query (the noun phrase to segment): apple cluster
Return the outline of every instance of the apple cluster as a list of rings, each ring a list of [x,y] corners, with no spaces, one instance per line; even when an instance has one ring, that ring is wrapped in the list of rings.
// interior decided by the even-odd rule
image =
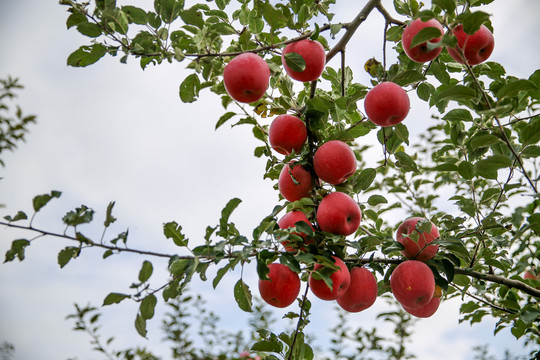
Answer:
[[[318,205],[313,213],[307,214],[293,207],[276,222],[280,230],[290,229],[289,236],[281,242],[287,252],[307,251],[310,245],[317,245],[316,234],[327,233],[345,237],[354,234],[360,226],[362,214],[359,204],[347,193],[338,191],[319,191],[324,183],[335,186],[342,184],[357,171],[357,162],[354,152],[346,142],[339,140],[331,140],[318,144],[310,144],[306,124],[300,117],[290,114],[283,114],[274,118],[268,129],[268,141],[274,151],[289,158],[299,155],[308,142],[310,149],[308,159],[292,160],[284,164],[278,178],[278,188],[282,197],[292,203],[309,197]],[[402,254],[406,259],[394,268],[389,279],[392,293],[404,310],[417,317],[428,317],[434,314],[439,307],[441,290],[435,283],[434,274],[426,262],[433,258],[438,250],[438,245],[430,244],[440,236],[437,227],[427,219],[413,217],[406,220],[398,227],[395,240],[403,246]],[[309,272],[307,281],[313,294],[323,300],[335,300],[345,311],[356,312],[369,308],[375,301],[378,293],[378,285],[374,274],[362,266],[355,266],[350,269],[342,259],[334,255],[331,262],[315,264]],[[269,85],[270,71],[268,65],[263,58],[254,53],[247,52],[236,56],[225,67],[223,78],[225,87],[230,96],[238,102],[249,103],[257,101],[263,97]],[[392,81],[383,81],[369,91],[364,100],[365,114],[373,123],[382,127],[396,126],[407,117],[410,107],[408,95],[402,87]],[[288,43],[282,51],[282,65],[287,75],[292,79],[303,82],[316,81],[324,71],[326,56],[323,46],[315,40],[304,39]],[[415,19],[405,27],[402,37],[402,49],[411,60],[420,63],[434,60],[442,51],[441,40],[444,33],[442,24],[435,19],[423,20]],[[259,279],[260,296],[268,303],[279,308],[287,307],[298,298],[301,282],[299,275],[284,264],[273,263],[268,266],[267,279]],[[494,45],[493,34],[483,25],[473,34],[467,34],[459,24],[451,30],[457,41],[456,48],[448,48],[448,54],[459,63],[475,65],[485,61],[491,54]],[[423,43],[412,46],[415,37],[424,29],[435,28],[441,35]],[[291,58],[302,59],[300,68],[293,66],[287,60]]]

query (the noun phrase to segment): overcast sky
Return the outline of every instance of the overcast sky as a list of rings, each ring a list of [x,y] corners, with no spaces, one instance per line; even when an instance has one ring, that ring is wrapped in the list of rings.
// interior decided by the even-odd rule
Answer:
[[[7,166],[0,170],[0,202],[6,205],[2,216],[21,210],[31,213],[31,200],[34,195],[60,190],[64,193],[59,200],[55,200],[35,219],[34,226],[62,232],[61,216],[82,203],[96,210],[96,225],[81,229],[89,235],[100,236],[106,205],[116,200],[115,215],[118,219],[108,234],[112,236],[129,228],[129,242],[133,247],[171,252],[177,251],[162,235],[161,224],[175,219],[194,243],[201,240],[207,225],[215,225],[226,202],[235,196],[244,200],[232,217],[242,232],[247,235],[271,210],[279,199],[270,181],[261,179],[266,161],[252,156],[258,141],[252,138],[250,127],[223,127],[214,132],[215,123],[222,113],[219,97],[204,91],[196,104],[182,104],[178,96],[178,86],[186,74],[183,63],[164,64],[142,71],[134,58],[123,65],[115,58],[106,57],[88,68],[77,69],[66,66],[67,55],[89,41],[74,30],[65,30],[66,8],[54,1],[32,0],[0,0],[0,77],[17,76],[26,87],[17,100],[26,114],[36,114],[39,122],[14,154],[2,154]],[[99,359],[91,352],[87,337],[71,331],[72,324],[64,319],[72,310],[73,303],[99,305],[110,291],[129,292],[128,286],[136,280],[143,257],[119,255],[102,262],[100,251],[88,251],[61,270],[56,262],[57,252],[68,244],[58,239],[42,238],[27,249],[27,261],[0,265],[0,342],[9,341],[16,346],[15,360],[40,359]],[[421,359],[469,359],[471,347],[487,343],[500,358],[505,348],[521,355],[524,347],[505,331],[493,338],[493,321],[475,325],[458,324],[458,304],[447,302],[433,318],[418,321],[410,350]],[[510,74],[527,78],[539,65],[540,3],[536,0],[500,1],[488,7],[495,30],[496,45],[491,59],[503,64]],[[132,327],[137,305],[126,302],[104,309],[105,335],[115,335],[114,349],[136,345],[147,346],[166,359],[169,349],[161,341],[159,313],[149,324],[149,341],[142,340]],[[380,14],[373,13],[349,44],[347,57],[358,82],[368,83],[362,68],[366,60],[374,56],[381,59],[382,27]],[[221,327],[238,328],[248,316],[236,307],[231,289],[239,275],[229,274],[215,292],[208,283],[193,285],[193,291],[204,295],[210,308],[222,317]],[[313,298],[312,323],[308,331],[316,334],[318,343],[324,347],[328,329],[336,323],[330,304]],[[432,120],[424,103],[414,101],[407,124],[413,133],[427,127]],[[375,327],[374,315],[387,307],[379,300],[372,310],[350,316],[351,323]],[[12,240],[31,235],[0,228],[0,255],[8,249]],[[347,1],[336,7],[336,21],[350,22],[355,11]],[[166,281],[165,262],[154,260],[156,286]],[[244,277],[256,293],[255,270]]]

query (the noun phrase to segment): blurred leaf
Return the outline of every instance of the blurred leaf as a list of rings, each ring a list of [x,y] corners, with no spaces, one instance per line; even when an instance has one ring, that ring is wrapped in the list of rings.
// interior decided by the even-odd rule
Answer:
[[[180,90],[179,92],[182,102],[186,103],[190,103],[196,101],[198,97],[201,86],[199,79],[197,74],[189,74],[183,81],[180,86]]]
[[[388,201],[384,196],[380,195],[371,195],[368,200],[368,204],[371,206],[375,206],[381,204],[388,203]]]
[[[29,241],[25,239],[18,239],[13,241],[10,250],[6,251],[4,263],[12,261],[17,257],[19,261],[23,261],[25,257],[25,248],[30,245],[30,241]]]
[[[180,231],[182,231],[182,227],[178,224],[175,222],[169,222],[165,224],[164,225],[163,230],[164,234],[167,239],[172,239],[176,246],[185,247],[188,243],[188,239],[186,239],[184,234]]]
[[[481,11],[475,12],[468,12],[463,15],[462,20],[463,28],[464,32],[471,35],[480,29],[481,25],[485,23],[489,20],[490,15],[486,13]]]
[[[140,305],[140,314],[143,319],[146,320],[152,319],[154,315],[155,311],[155,307],[157,303],[157,299],[154,294],[150,294],[143,299]]]
[[[51,199],[55,198],[59,198],[61,194],[61,192],[57,191],[51,191],[51,193],[50,194],[46,194],[35,196],[33,199],[33,205],[34,211],[38,212],[41,208],[47,204]]]
[[[67,60],[67,65],[75,67],[85,67],[92,64],[96,62],[104,56],[107,52],[106,47],[100,44],[95,44],[88,46],[82,46],[77,50],[70,54]]]
[[[61,269],[62,268],[72,259],[75,258],[79,255],[80,251],[80,247],[66,247],[59,252],[58,257],[58,263]]]
[[[151,276],[153,272],[153,266],[151,262],[145,260],[143,263],[138,276],[139,281],[142,283],[146,282]]]
[[[410,47],[413,48],[430,40],[438,38],[442,36],[441,30],[437,28],[433,27],[426,27],[421,30],[413,37]]]
[[[105,298],[103,304],[103,306],[119,303],[123,300],[127,298],[130,298],[130,295],[118,293],[109,293]]]

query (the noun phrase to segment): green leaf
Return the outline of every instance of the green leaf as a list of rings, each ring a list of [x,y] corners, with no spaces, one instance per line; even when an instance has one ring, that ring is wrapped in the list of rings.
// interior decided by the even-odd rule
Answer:
[[[227,23],[222,22],[218,23],[217,23],[210,26],[209,29],[210,30],[217,33],[217,34],[224,35],[232,35],[237,33],[237,32],[233,26]]]
[[[196,101],[198,97],[201,86],[199,78],[196,74],[189,74],[184,80],[181,84],[179,93],[181,98],[182,102],[186,103],[190,103]]]
[[[364,190],[368,189],[369,187],[373,182],[376,176],[376,170],[372,168],[367,168],[362,170],[356,179],[355,184],[355,189]]]
[[[104,222],[104,226],[107,227],[109,226],[116,221],[116,218],[112,216],[112,210],[115,204],[115,202],[113,201],[108,204],[106,212],[106,218]]]
[[[68,18],[66,22],[67,29],[69,29],[74,26],[76,26],[82,23],[87,22],[87,17],[83,13],[77,12],[76,13],[72,13]]]
[[[18,211],[13,217],[9,215],[5,216],[3,218],[9,222],[13,222],[22,220],[26,220],[28,218],[26,214],[22,211]]]
[[[52,193],[48,194],[39,195],[33,198],[33,205],[34,211],[38,212],[41,208],[45,206],[51,199],[55,198],[59,198],[61,194],[61,192],[57,191],[52,191],[50,192]]]
[[[80,248],[78,247],[66,247],[59,252],[58,257],[58,263],[60,266],[60,268],[63,268],[72,258],[76,258],[80,253]]]
[[[131,23],[133,23],[141,25],[145,25],[148,23],[147,12],[142,9],[134,6],[126,5],[127,6],[122,6],[122,11],[127,15],[130,22]]]
[[[287,266],[293,271],[299,274],[301,270],[299,262],[295,259],[294,255],[290,253],[283,253],[280,258],[280,263],[283,264]]]
[[[470,35],[474,34],[475,32],[479,30],[482,24],[486,23],[489,19],[490,15],[486,13],[481,11],[471,12],[465,14],[462,20],[463,28],[464,32]]]
[[[276,338],[274,339],[269,339],[261,340],[253,344],[251,348],[252,351],[271,352],[279,353],[282,351],[283,347],[282,343]]]
[[[426,80],[426,77],[420,72],[416,70],[409,70],[397,74],[396,76],[392,78],[392,81],[397,84],[403,87],[421,82]]]
[[[102,33],[102,29],[96,24],[88,22],[83,22],[78,25],[77,26],[77,30],[82,34],[89,37],[94,38],[99,37]]]
[[[304,71],[306,67],[306,63],[303,57],[299,54],[295,52],[291,52],[284,55],[285,60],[288,67],[292,70],[296,72],[302,72]]]
[[[240,278],[234,287],[234,296],[237,303],[240,308],[244,311],[248,312],[252,312],[252,295],[248,285],[246,284]]]
[[[140,314],[143,319],[146,320],[153,318],[155,311],[155,307],[157,303],[157,299],[154,294],[150,294],[143,299],[140,305]]]
[[[418,169],[417,165],[415,162],[409,155],[402,151],[398,151],[394,154],[397,159],[396,166],[400,168],[401,168],[407,172],[411,171],[414,172],[419,172]]]
[[[540,156],[540,146],[536,145],[529,145],[522,150],[521,155],[524,158],[535,158]]]
[[[105,298],[102,306],[104,306],[119,303],[125,299],[128,298],[130,298],[130,295],[118,293],[109,293]]]
[[[407,128],[404,124],[401,123],[394,126],[394,132],[401,141],[402,141],[408,145],[409,143],[409,132]]]
[[[447,101],[451,100],[456,101],[467,100],[476,98],[476,91],[472,88],[462,85],[456,85],[451,87],[440,90],[441,91],[436,91],[432,98],[433,103],[436,104],[442,101]]]
[[[164,234],[167,239],[172,239],[176,246],[184,247],[188,245],[188,239],[186,239],[184,234],[182,234],[182,227],[178,224],[175,222],[169,222],[165,224],[164,225],[163,230]]]
[[[413,48],[424,43],[442,36],[441,30],[437,28],[433,27],[425,27],[416,34],[412,39],[410,47]]]
[[[371,206],[375,206],[381,204],[388,203],[387,199],[384,196],[380,195],[371,195],[368,200],[368,204]]]
[[[217,270],[217,273],[214,279],[212,284],[214,289],[215,289],[225,274],[231,269],[232,265],[232,263],[228,263],[223,267]]]
[[[86,206],[84,205],[80,205],[82,206],[77,208],[73,211],[68,212],[62,219],[65,224],[69,226],[75,226],[87,223],[90,223],[93,219],[94,211]]]
[[[452,121],[463,121],[472,122],[473,118],[471,114],[468,110],[464,109],[453,109],[443,116],[444,121],[445,120]]]
[[[230,216],[232,213],[238,206],[241,202],[241,200],[237,198],[232,198],[223,209],[221,213],[220,224],[220,226],[221,230],[225,231],[227,230],[227,226]]]
[[[475,165],[475,169],[477,174],[485,178],[490,179],[497,179],[497,171],[502,168],[510,167],[512,164],[512,160],[506,156],[502,155],[494,155],[486,159],[479,160]]]
[[[425,101],[428,101],[430,96],[435,90],[433,86],[433,85],[423,82],[422,81],[417,88],[417,94],[419,98]]]
[[[145,260],[143,263],[138,276],[139,281],[142,283],[146,282],[151,276],[153,272],[153,266],[151,262]]]
[[[503,141],[498,137],[494,135],[486,133],[476,135],[471,138],[470,143],[471,147],[473,148],[477,148],[488,147],[501,142]]]
[[[100,44],[95,44],[88,46],[82,46],[77,50],[70,54],[67,60],[67,65],[75,67],[85,67],[92,64],[96,62],[104,56],[107,52],[106,47]]]
[[[202,17],[202,13],[201,13],[198,8],[196,4],[195,6],[194,6],[187,10],[180,11],[180,16],[185,23],[190,25],[194,25],[200,29],[204,27],[205,23]]]
[[[18,239],[13,241],[10,250],[7,251],[5,255],[5,259],[4,263],[12,261],[17,257],[19,261],[23,261],[25,257],[25,248],[30,245],[30,241],[29,241],[25,239]]]
[[[520,79],[515,81],[508,83],[500,88],[497,92],[497,99],[501,100],[506,97],[512,97],[518,95],[520,91],[536,90],[537,88],[534,83],[529,80],[524,79]]]
[[[135,327],[137,331],[142,337],[146,338],[147,331],[146,328],[146,320],[139,314],[137,314],[135,322]]]
[[[464,178],[468,180],[473,178],[475,174],[475,169],[473,164],[467,161],[462,161],[458,166],[458,173]]]
[[[216,124],[215,128],[216,130],[221,126],[228,120],[237,114],[233,112],[228,112],[223,115],[222,115]]]
[[[455,0],[433,0],[432,3],[437,6],[444,10],[448,13],[452,13],[454,12],[456,8],[456,4]]]

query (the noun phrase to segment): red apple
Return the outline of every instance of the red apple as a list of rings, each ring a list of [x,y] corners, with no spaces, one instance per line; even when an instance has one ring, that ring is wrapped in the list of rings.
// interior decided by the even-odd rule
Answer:
[[[328,183],[335,185],[343,183],[346,179],[355,173],[357,166],[356,158],[353,151],[345,142],[338,140],[331,140],[320,146],[316,151],[313,158],[314,171],[320,179]]]
[[[312,292],[318,297],[323,300],[335,300],[343,296],[349,287],[350,281],[350,273],[345,263],[339,258],[335,256],[331,256],[335,260],[335,265],[339,266],[339,269],[335,271],[329,276],[332,281],[332,289],[325,283],[323,279],[316,279],[310,275],[308,282]],[[316,264],[313,270],[318,270],[324,267],[322,264]]]
[[[334,192],[325,196],[320,203],[317,210],[316,216],[318,224],[321,230],[327,232],[347,236],[353,234],[359,227],[362,215],[361,210],[357,202],[347,194],[340,192]]]
[[[349,312],[359,312],[371,307],[376,300],[378,292],[377,280],[371,272],[365,268],[361,267],[354,267],[350,272],[350,284],[348,289],[344,295],[337,300],[337,303],[345,310]]]
[[[403,309],[413,316],[421,318],[427,318],[432,316],[437,310],[439,306],[440,302],[440,297],[433,297],[428,304],[424,306],[417,309],[410,308],[402,305]]]
[[[441,35],[443,35],[443,28],[439,21],[435,19],[431,19],[425,22],[424,22],[419,18],[410,22],[403,31],[402,38],[402,45],[405,52],[408,57],[415,62],[422,63],[433,60],[439,55],[442,50],[442,46],[431,50],[428,49],[427,42],[422,43],[412,48],[411,45],[413,38],[422,30],[429,27],[432,27],[440,30]],[[428,41],[431,43],[436,43],[440,41],[442,37],[439,37]]]
[[[453,34],[457,39],[457,48],[448,48],[448,52],[451,57],[458,62],[463,64],[466,60],[469,65],[477,65],[487,60],[493,51],[494,47],[494,38],[490,30],[485,25],[481,25],[480,29],[471,35],[466,34],[461,24],[453,29]],[[465,58],[460,54],[458,48],[462,50]]]
[[[288,75],[292,78],[299,81],[305,82],[317,80],[324,70],[326,59],[325,51],[322,45],[317,41],[306,39],[287,44],[282,53],[282,63]],[[305,68],[303,71],[299,72],[292,70],[287,64],[284,56],[289,53],[297,53],[305,60]]]
[[[410,106],[409,98],[405,90],[394,82],[382,82],[371,89],[365,97],[364,104],[366,114],[372,122],[383,127],[392,126],[402,122],[408,114]]]
[[[536,280],[536,282],[540,283],[540,274],[537,274],[534,268],[529,270],[524,273],[523,278],[529,280]],[[537,288],[535,289],[540,289],[540,285],[539,285],[535,287]]]
[[[278,180],[278,187],[282,196],[289,201],[293,202],[309,196],[312,189],[312,177],[309,171],[305,169],[302,165],[290,163],[292,164],[287,164],[283,167]]]
[[[300,289],[300,280],[298,274],[289,269],[287,266],[279,263],[273,263],[268,266],[269,270],[268,276],[269,280],[262,280],[260,279],[258,284],[261,297],[269,304],[281,308],[286,307],[293,303],[298,296]]]
[[[415,260],[408,260],[399,264],[392,273],[390,279],[390,284],[393,295],[400,304],[411,309],[417,309],[426,305],[430,302],[433,297],[435,286],[434,276],[430,268],[423,262]]]
[[[249,103],[256,101],[263,97],[269,85],[270,70],[268,65],[264,59],[256,54],[247,52],[239,55],[232,59],[225,67],[223,74],[223,79],[225,87],[229,95],[238,102]]]
[[[431,230],[429,233],[419,232],[416,228],[417,223],[422,220],[427,220],[420,217],[414,217],[406,220],[398,227],[396,234],[396,241],[400,243],[404,246],[403,255],[409,259],[419,260],[424,262],[433,258],[438,250],[439,246],[437,245],[427,245],[439,237],[439,232],[437,227],[431,222]]]
[[[276,117],[272,122],[269,128],[269,141],[272,148],[276,151],[281,154],[287,155],[291,154],[293,150],[297,153],[300,151],[307,138],[307,130],[303,121],[297,117],[292,115],[284,114]]]
[[[295,224],[302,221],[306,223],[310,226],[313,231],[316,231],[313,227],[305,214],[301,211],[291,211],[284,215],[277,223],[280,229],[285,229],[295,227]],[[307,234],[300,232],[293,232],[293,234],[297,235],[303,238],[307,244],[314,241],[311,239],[307,239]],[[292,246],[288,246],[289,242],[286,240],[281,242],[285,247],[286,251],[291,252],[296,250],[296,248]],[[301,247],[301,251],[306,249]]]

